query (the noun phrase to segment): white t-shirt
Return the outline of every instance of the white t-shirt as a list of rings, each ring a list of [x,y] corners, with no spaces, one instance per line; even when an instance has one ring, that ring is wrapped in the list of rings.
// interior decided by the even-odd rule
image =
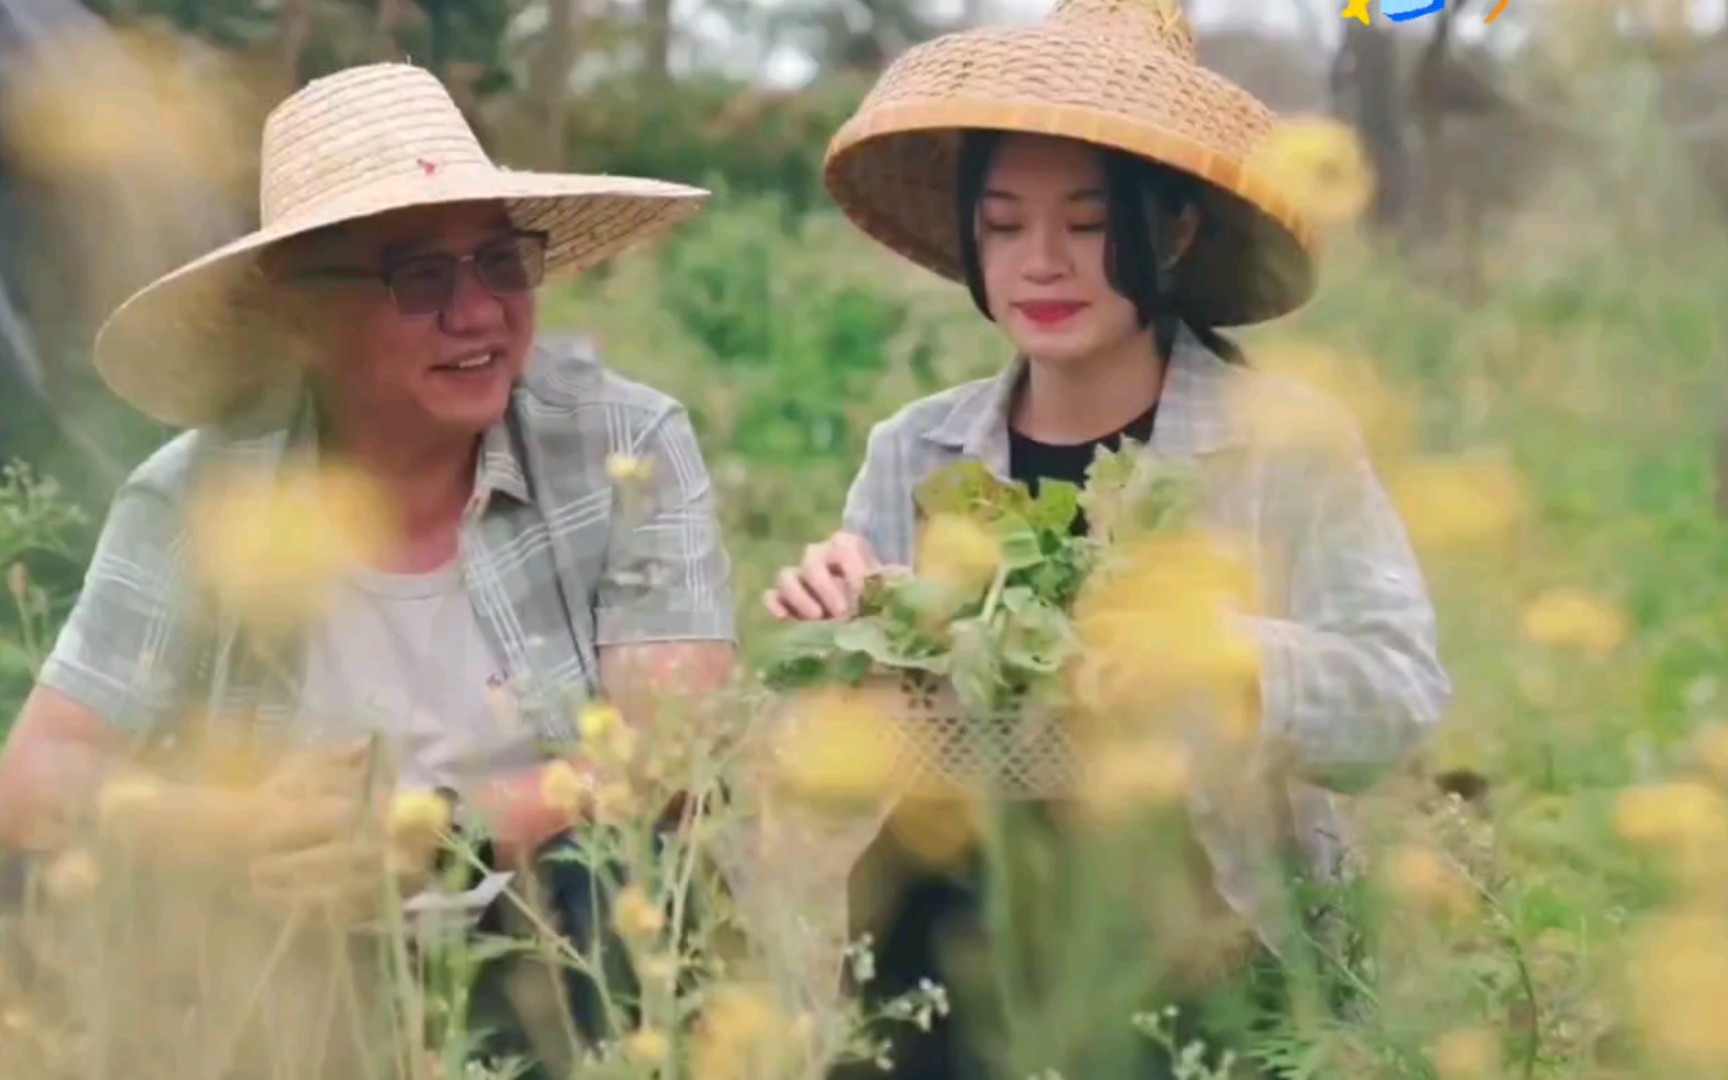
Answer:
[[[426,574],[392,574],[367,570],[354,573],[333,598],[325,623],[309,640],[301,710],[307,736],[318,741],[341,741],[380,731],[392,746],[403,787],[449,786],[458,789],[508,771],[530,767],[542,760],[531,724],[520,719],[507,689],[505,667],[481,632],[463,582],[459,562]]]

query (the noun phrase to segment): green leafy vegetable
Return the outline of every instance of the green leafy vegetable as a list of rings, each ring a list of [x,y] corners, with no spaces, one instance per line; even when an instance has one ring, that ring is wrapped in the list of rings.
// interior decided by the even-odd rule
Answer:
[[[1119,451],[1100,451],[1089,470],[1086,488],[1058,481],[1043,482],[1035,499],[1023,484],[1001,481],[979,462],[966,460],[937,471],[918,486],[913,497],[923,519],[958,514],[986,527],[1001,559],[994,584],[983,596],[963,596],[937,580],[910,575],[873,577],[864,590],[858,617],[846,623],[810,623],[790,627],[777,642],[763,675],[777,689],[826,684],[856,685],[873,674],[908,673],[947,679],[965,708],[977,714],[997,712],[1028,702],[1059,702],[1062,691],[1061,672],[1079,650],[1079,640],[1068,611],[1109,543],[1150,532],[1183,527],[1199,504],[1203,490],[1195,466],[1146,453],[1128,440]],[[1071,527],[1081,510],[1087,514],[1090,535],[1073,535]]]

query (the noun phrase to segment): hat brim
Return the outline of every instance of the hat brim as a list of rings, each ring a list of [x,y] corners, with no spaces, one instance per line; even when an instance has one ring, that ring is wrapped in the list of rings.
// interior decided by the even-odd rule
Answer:
[[[962,280],[956,189],[961,131],[981,129],[1065,137],[1126,151],[1200,179],[1204,202],[1200,232],[1177,268],[1174,285],[1187,316],[1208,326],[1238,325],[1271,319],[1303,305],[1315,289],[1315,231],[1269,179],[1247,165],[1258,141],[1271,130],[1271,112],[1241,88],[1175,54],[1142,49],[1130,56],[1126,45],[1090,34],[1043,27],[964,32],[926,44],[904,55],[830,144],[824,164],[824,181],[837,204],[861,230],[912,261],[950,279]]]
[[[704,189],[662,181],[629,177],[549,174],[473,166],[425,178],[425,183],[375,185],[320,204],[315,210],[256,230],[188,263],[139,290],[118,307],[98,332],[94,349],[96,369],[115,393],[151,418],[174,427],[193,427],[221,420],[238,410],[292,389],[298,375],[267,338],[284,330],[273,287],[261,270],[259,255],[281,242],[328,227],[414,207],[483,202],[503,203],[514,225],[548,233],[547,274],[573,274],[591,268],[661,234],[700,211],[711,194]]]

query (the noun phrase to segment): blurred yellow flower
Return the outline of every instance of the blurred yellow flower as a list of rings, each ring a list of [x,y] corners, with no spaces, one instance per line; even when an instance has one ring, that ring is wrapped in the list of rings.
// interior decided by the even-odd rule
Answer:
[[[396,841],[418,841],[435,840],[449,829],[451,822],[450,803],[435,792],[418,790],[398,793],[391,800],[388,812],[388,833]]]
[[[691,1075],[698,1080],[747,1080],[788,1075],[800,1056],[798,1025],[781,1010],[765,992],[754,987],[727,985],[717,988],[707,999],[697,1028],[691,1063]]]
[[[1383,884],[1389,893],[1410,906],[1428,914],[1444,918],[1463,917],[1475,909],[1477,898],[1476,891],[1461,871],[1452,865],[1438,851],[1423,845],[1405,843],[1389,853],[1383,868]]]
[[[194,571],[199,581],[226,602],[255,629],[291,632],[322,615],[333,587],[348,570],[386,560],[397,537],[391,499],[384,488],[360,469],[334,466],[314,468],[286,466],[274,482],[236,475],[215,480],[198,492],[192,507],[190,529]]]
[[[101,786],[96,799],[98,821],[105,826],[122,823],[127,819],[147,811],[159,802],[164,790],[161,782],[149,776],[141,774],[124,774],[110,779]]]
[[[659,933],[665,926],[665,916],[660,906],[655,903],[639,885],[627,885],[615,896],[613,920],[614,927],[626,940],[639,941]]]
[[[540,782],[540,798],[544,805],[568,818],[575,818],[582,812],[585,798],[589,792],[591,784],[589,779],[583,775],[568,761],[560,759],[549,763],[542,772]]]
[[[670,1041],[664,1032],[654,1028],[642,1028],[628,1036],[623,1043],[627,1056],[634,1060],[650,1065],[661,1065],[669,1058],[671,1048]]]
[[[1291,379],[1317,391],[1319,395],[1293,395],[1283,392],[1270,392],[1260,383],[1244,383],[1237,409],[1259,441],[1279,447],[1324,450],[1338,445],[1342,434],[1338,406],[1353,418],[1368,445],[1380,455],[1400,455],[1407,449],[1414,432],[1414,401],[1384,383],[1374,365],[1337,349],[1309,341],[1291,339],[1268,344],[1256,351],[1256,368]]]
[[[887,823],[888,828],[901,848],[923,864],[937,868],[955,868],[977,845],[979,834],[977,806],[957,790],[931,793],[930,797],[911,798],[896,806]]]
[[[1698,1075],[1716,1075],[1728,1062],[1728,926],[1715,914],[1689,913],[1661,917],[1641,929],[1629,944],[1628,981],[1633,1000],[1633,1017],[1650,1051],[1667,1067],[1699,1071]]]
[[[669,985],[677,978],[678,966],[673,957],[665,953],[654,953],[642,958],[639,964],[639,969],[644,980],[653,983]]]
[[[1500,1040],[1494,1032],[1486,1028],[1472,1027],[1447,1032],[1436,1038],[1432,1051],[1432,1060],[1440,1080],[1486,1080],[1498,1072],[1501,1059]]]
[[[173,176],[234,174],[240,169],[247,137],[241,127],[243,114],[233,70],[212,79],[209,55],[196,59],[184,54],[188,46],[181,38],[102,26],[99,32],[57,35],[54,46],[7,62],[19,65],[0,123],[20,164],[49,175],[98,175],[143,168]]]
[[[618,822],[627,820],[640,812],[642,804],[629,784],[619,781],[615,781],[601,785],[595,794],[595,815],[601,822]]]
[[[1720,794],[1702,783],[1678,781],[1627,788],[1619,794],[1615,807],[1615,827],[1620,836],[1634,843],[1657,845],[1704,841],[1713,843],[1728,838],[1728,805]]]
[[[1521,633],[1529,641],[1554,648],[1574,650],[1597,657],[1603,657],[1618,649],[1630,633],[1629,621],[1624,611],[1607,599],[1573,588],[1557,588],[1539,595],[1526,606],[1521,619]]]
[[[62,853],[54,859],[46,871],[43,884],[48,896],[58,903],[71,904],[82,900],[92,894],[100,881],[99,867],[90,852],[82,848],[73,848]]]
[[[605,465],[609,478],[621,484],[646,482],[653,477],[653,459],[620,453],[608,455]]]
[[[1157,533],[1138,538],[1114,554],[1112,564],[1089,577],[1074,604],[1074,622],[1083,650],[1071,673],[1071,687],[1087,708],[1106,716],[1153,716],[1152,708],[1202,688],[1247,687],[1258,671],[1258,652],[1255,641],[1230,618],[1232,612],[1251,610],[1251,582],[1245,563],[1211,539],[1191,534]]]
[[[1728,785],[1728,724],[1718,722],[1702,726],[1695,734],[1694,743],[1699,762],[1718,784]]]
[[[1132,816],[1148,808],[1169,806],[1185,799],[1192,781],[1192,767],[1187,753],[1174,737],[1154,735],[1132,741],[1116,740],[1089,747],[1084,759],[1080,810],[1091,820],[1098,823],[1112,823]]]
[[[33,1014],[21,1006],[12,1006],[0,1013],[0,1031],[6,1031],[18,1036],[29,1036],[39,1029]]]
[[[1000,546],[994,534],[984,525],[966,516],[957,514],[936,514],[926,523],[919,537],[915,566],[918,575],[940,582],[960,596],[974,597],[983,593],[994,580],[1001,562]]]
[[[599,742],[623,723],[621,715],[615,706],[607,702],[599,700],[589,700],[580,707],[577,718],[579,733],[585,742]]]
[[[1527,501],[1523,483],[1510,467],[1494,460],[1456,460],[1406,461],[1388,471],[1388,491],[1417,547],[1447,548],[1499,543],[1508,540],[1524,515]]]
[[[778,780],[787,793],[799,800],[820,803],[847,803],[877,800],[892,788],[900,762],[900,747],[886,710],[895,696],[842,687],[822,687],[799,692],[789,700],[783,739],[779,747]]]
[[[1352,127],[1331,118],[1315,116],[1293,119],[1280,124],[1252,153],[1247,167],[1263,183],[1290,201],[1301,214],[1323,227],[1355,221],[1369,205],[1375,186],[1374,171]]]

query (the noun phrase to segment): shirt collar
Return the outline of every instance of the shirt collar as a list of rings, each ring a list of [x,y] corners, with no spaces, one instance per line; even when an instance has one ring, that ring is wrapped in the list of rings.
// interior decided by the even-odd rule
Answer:
[[[1186,325],[1179,327],[1168,362],[1150,445],[1154,452],[1176,457],[1191,457],[1225,450],[1246,443],[1246,429],[1233,399],[1239,392],[1243,373],[1210,351]],[[1027,366],[1026,357],[1019,355],[997,377],[970,387],[955,400],[946,416],[924,434],[927,439],[979,460],[1001,477],[1009,473],[1009,417],[1014,395]]]

